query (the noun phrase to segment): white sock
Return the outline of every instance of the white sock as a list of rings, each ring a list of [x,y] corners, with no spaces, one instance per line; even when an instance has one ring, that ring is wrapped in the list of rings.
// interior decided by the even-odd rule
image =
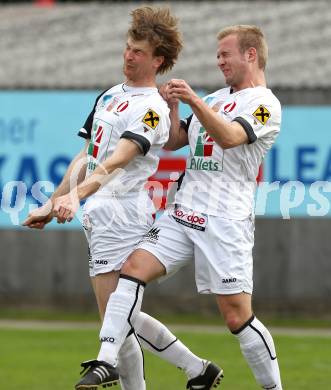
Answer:
[[[137,334],[143,347],[159,357],[171,363],[185,371],[189,379],[196,377],[203,371],[203,360],[194,354],[179,340],[170,331],[166,326],[154,318],[141,311],[135,318],[134,326]]]
[[[253,316],[246,324],[237,331],[233,332],[239,340],[241,350],[249,365],[252,370],[257,381],[261,385],[263,389],[282,390],[280,374],[274,343],[271,335],[267,329],[258,319]]]
[[[118,357],[118,364],[117,368],[120,376],[121,390],[146,390],[146,387],[144,375],[144,361],[143,352],[140,345],[135,333],[133,333],[127,337],[122,346],[119,352]]]
[[[117,366],[118,358],[118,353],[128,334],[132,328],[132,324],[136,315],[140,311],[144,289],[144,283],[134,278],[123,275],[121,275],[116,290],[112,293],[108,302],[103,323],[100,334],[101,347],[97,359],[105,361],[114,366]]]

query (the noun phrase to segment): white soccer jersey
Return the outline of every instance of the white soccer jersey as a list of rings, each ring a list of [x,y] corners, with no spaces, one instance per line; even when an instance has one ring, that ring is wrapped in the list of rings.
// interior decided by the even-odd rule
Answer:
[[[224,88],[210,95],[205,98],[206,103],[226,121],[237,121],[242,125],[248,136],[249,144],[245,144],[232,148],[224,150],[210,137],[195,115],[181,124],[188,129],[190,152],[186,165],[185,175],[180,189],[176,195],[175,203],[185,206],[196,211],[231,219],[244,219],[253,213],[256,178],[263,158],[274,142],[276,137],[280,130],[281,116],[281,107],[278,100],[269,89],[262,87],[256,87],[242,90],[232,93],[230,88]]]
[[[78,135],[90,140],[88,151],[87,176],[91,174],[97,166],[109,158],[115,149],[118,142],[121,138],[129,139],[137,143],[143,152],[131,161],[119,175],[106,186],[98,191],[98,194],[112,192],[116,194],[124,194],[130,191],[139,192],[149,177],[157,170],[159,159],[157,153],[168,140],[170,123],[168,106],[159,94],[157,88],[130,87],[123,84],[119,84],[101,94],[97,99],[94,107]]]

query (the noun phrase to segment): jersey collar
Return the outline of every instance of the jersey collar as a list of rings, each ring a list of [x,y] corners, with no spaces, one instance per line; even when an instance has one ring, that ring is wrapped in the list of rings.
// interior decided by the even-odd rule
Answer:
[[[140,92],[140,93],[144,92],[153,91],[157,91],[157,88],[155,87],[135,87],[129,86],[124,83],[123,82],[122,87],[123,92]]]

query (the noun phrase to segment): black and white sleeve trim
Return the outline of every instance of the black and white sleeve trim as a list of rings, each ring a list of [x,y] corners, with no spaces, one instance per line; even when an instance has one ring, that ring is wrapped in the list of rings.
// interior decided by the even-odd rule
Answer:
[[[248,142],[249,144],[254,143],[257,139],[257,137],[250,123],[241,117],[237,117],[232,120],[238,122],[242,126],[246,133],[248,138]]]
[[[121,136],[121,138],[128,139],[134,141],[140,148],[143,154],[145,155],[147,154],[149,150],[151,145],[149,141],[144,137],[138,134],[134,133],[130,131],[125,131]]]
[[[93,109],[87,118],[83,127],[79,130],[78,135],[79,136],[86,139],[90,139],[91,137],[91,131],[93,122],[94,112],[95,114],[95,109]]]
[[[188,132],[188,131],[190,124],[192,120],[193,114],[191,114],[191,115],[183,120],[180,120],[180,127],[184,129],[187,134]]]
[[[94,103],[93,109],[92,110],[88,116],[84,124],[80,130],[79,129],[78,136],[79,136],[86,139],[91,139],[91,134],[92,130],[93,120],[96,108],[98,102],[101,97],[101,96],[109,89],[105,90],[99,95],[97,97]]]

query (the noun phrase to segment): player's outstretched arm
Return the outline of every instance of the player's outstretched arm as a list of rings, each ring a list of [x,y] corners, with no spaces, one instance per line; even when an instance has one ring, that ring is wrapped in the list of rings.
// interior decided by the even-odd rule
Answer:
[[[60,184],[51,196],[49,200],[45,204],[34,210],[30,212],[28,216],[22,225],[31,228],[39,229],[43,229],[45,225],[52,221],[54,215],[53,211],[53,207],[55,199],[65,194],[66,194],[70,191],[70,187],[74,187],[83,181],[85,176],[86,168],[86,153],[89,142],[88,139],[84,147],[76,156],[72,161],[69,166]]]
[[[141,154],[141,149],[135,142],[127,139],[120,139],[114,151],[111,156],[95,169],[93,173],[77,186],[68,193],[55,199],[54,204],[53,211],[59,223],[70,222],[73,218],[79,207],[80,201],[88,197],[97,192],[99,188],[107,184],[116,176],[121,172],[121,168],[123,168],[138,155]]]
[[[48,224],[51,221],[53,217],[52,212],[52,203],[50,199],[45,203],[45,204],[29,213],[28,218],[27,216],[26,220],[21,224],[30,228],[40,229],[43,229],[47,223]]]

